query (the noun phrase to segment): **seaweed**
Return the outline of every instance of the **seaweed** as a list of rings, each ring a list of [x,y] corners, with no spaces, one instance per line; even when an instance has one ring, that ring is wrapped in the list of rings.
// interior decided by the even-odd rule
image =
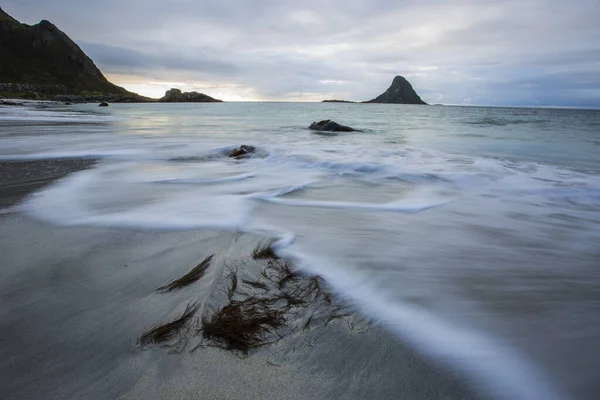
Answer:
[[[284,261],[277,264],[277,270],[279,279],[278,282],[278,287],[281,289],[287,284],[292,282],[298,278],[299,278],[299,274],[294,271],[292,265],[288,261]]]
[[[265,245],[259,245],[253,250],[252,255],[253,260],[266,260],[264,259],[273,260],[278,260],[281,258],[276,255],[272,246],[272,243]]]
[[[211,314],[204,314],[197,320],[198,324],[186,330],[201,336],[201,341],[192,351],[200,347],[215,347],[227,350],[239,357],[246,358],[251,350],[277,342],[298,332],[307,331],[320,324],[327,326],[330,322],[353,315],[345,306],[338,306],[334,303],[332,294],[328,291],[321,277],[302,274],[288,259],[278,257],[270,244],[257,246],[252,253],[252,259],[263,260],[266,265],[254,279],[239,279],[237,272],[245,267],[243,260],[233,266],[225,266],[229,273],[225,275],[225,292],[228,302]],[[145,345],[163,342],[173,339],[180,331],[189,326],[189,322],[199,308],[196,304],[190,304],[180,318],[166,324],[154,327],[139,339],[140,345]],[[160,289],[167,291],[187,285],[200,279],[209,267],[212,257],[211,255],[185,276]],[[351,330],[356,330],[356,318],[347,324]]]
[[[243,280],[242,281],[244,284],[256,289],[261,289],[266,291],[270,289],[269,288],[268,285],[264,283],[259,281]]]
[[[326,300],[327,291],[323,291],[321,277],[301,275],[290,261],[276,257],[269,246],[258,246],[253,253],[253,258],[268,259],[267,266],[263,269],[255,280],[241,280],[243,285],[260,291],[241,292],[238,286],[237,270],[229,274],[230,283],[227,289],[229,303],[209,316],[205,314],[201,319],[201,327],[198,331],[206,345],[221,348],[232,352],[240,357],[246,357],[251,350],[274,342],[292,334],[297,330],[308,331],[315,316],[316,310],[307,311],[309,306],[315,303],[317,307],[325,307],[319,314],[326,312],[332,306]],[[347,316],[339,313],[340,309],[329,310],[327,323],[334,319],[342,318]],[[290,326],[298,317],[304,319],[308,317],[305,322],[297,326]]]
[[[238,283],[237,273],[238,272],[234,271],[230,273],[230,286],[227,292],[228,299],[231,301],[237,289]]]
[[[138,345],[145,346],[161,343],[171,340],[185,328],[198,309],[198,305],[194,303],[191,303],[186,306],[184,313],[178,318],[170,322],[161,325],[157,325],[153,327],[141,336],[138,340]]]
[[[228,350],[241,357],[246,357],[251,350],[269,343],[266,338],[267,334],[275,331],[286,323],[284,311],[273,308],[253,297],[240,301],[232,301],[212,315],[210,319],[206,315],[202,317],[202,338],[211,341],[214,346]]]
[[[204,276],[211,263],[214,254],[207,257],[199,264],[183,276],[180,278],[175,280],[168,284],[162,286],[157,289],[158,291],[167,292],[172,291],[176,289],[180,289],[189,285],[196,282]]]

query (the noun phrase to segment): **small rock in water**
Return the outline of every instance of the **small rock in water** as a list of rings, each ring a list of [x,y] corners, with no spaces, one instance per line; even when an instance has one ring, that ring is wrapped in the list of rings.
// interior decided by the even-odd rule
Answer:
[[[318,122],[314,122],[310,125],[309,129],[320,131],[337,132],[348,132],[359,131],[351,127],[339,124],[334,121],[330,120],[323,120]]]
[[[99,106],[102,107],[107,107],[110,105],[106,102],[104,101],[100,103]]]
[[[246,157],[247,155],[252,153],[255,152],[256,148],[252,146],[245,145],[241,145],[240,147],[235,149],[230,152],[229,151],[228,157],[238,159]]]
[[[24,106],[24,104],[22,103],[9,100],[0,100],[0,105],[11,106]]]

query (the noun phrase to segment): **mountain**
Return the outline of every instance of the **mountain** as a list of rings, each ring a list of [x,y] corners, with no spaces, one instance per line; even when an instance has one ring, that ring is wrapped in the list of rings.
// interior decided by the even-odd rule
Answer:
[[[223,101],[211,97],[203,93],[199,93],[194,91],[190,92],[186,92],[182,93],[179,89],[174,88],[167,91],[164,97],[157,101],[162,102],[174,102],[178,103],[191,102],[221,102]]]
[[[402,76],[399,75],[394,78],[390,87],[382,94],[374,99],[364,102],[365,103],[382,103],[405,104],[426,104],[417,94],[410,83]]]
[[[109,82],[88,56],[64,33],[49,21],[43,20],[34,26],[23,24],[13,18],[0,8],[0,90],[1,94],[16,93],[26,97],[33,92],[39,97],[48,98],[58,95],[70,95],[107,97],[114,99],[126,97],[133,101],[146,99]]]

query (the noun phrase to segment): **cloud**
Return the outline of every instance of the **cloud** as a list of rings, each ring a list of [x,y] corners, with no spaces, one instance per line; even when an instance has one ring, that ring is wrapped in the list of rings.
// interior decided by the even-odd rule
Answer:
[[[440,1],[374,0],[306,0],[302,2],[223,0],[216,2],[189,0],[133,0],[125,2],[114,0],[97,0],[91,3],[74,0],[7,0],[3,6],[8,13],[29,24],[44,18],[51,20],[80,44],[106,74],[119,77],[121,85],[131,80],[143,89],[143,82],[176,81],[198,86],[207,85],[231,94],[230,98],[257,98],[271,100],[335,98],[367,100],[384,91],[397,73],[406,76],[425,101],[461,104],[466,99],[478,104],[503,105],[574,105],[600,107],[598,88],[600,81],[600,30],[597,23],[598,0],[578,0],[577,5],[557,0],[508,0],[493,2],[469,0]]]
[[[184,53],[179,53],[168,50],[157,49],[157,52],[147,53],[138,50],[93,43],[79,42],[80,47],[96,62],[112,73],[121,73],[125,74],[135,72],[142,73],[150,68],[180,71],[192,71],[207,76],[225,74],[234,75],[238,69],[234,64],[212,58],[204,52],[198,51],[191,51]]]

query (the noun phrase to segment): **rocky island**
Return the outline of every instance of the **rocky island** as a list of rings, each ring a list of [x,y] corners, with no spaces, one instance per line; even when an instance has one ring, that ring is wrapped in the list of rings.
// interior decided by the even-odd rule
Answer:
[[[424,102],[415,91],[410,83],[402,76],[399,75],[394,78],[390,87],[385,92],[373,99],[368,101],[364,101],[361,103],[376,103],[399,104],[415,104],[424,105],[428,104]],[[335,100],[325,100],[322,102],[351,103],[355,103],[351,101]]]
[[[157,101],[161,102],[174,103],[197,102],[222,102],[222,100],[216,99],[203,93],[199,93],[194,91],[190,92],[186,92],[182,93],[179,89],[174,88],[169,90],[164,94],[166,95]]]
[[[401,104],[416,104],[427,105],[417,94],[410,83],[402,76],[399,75],[394,78],[390,87],[383,93],[377,97],[363,103],[378,103]]]

